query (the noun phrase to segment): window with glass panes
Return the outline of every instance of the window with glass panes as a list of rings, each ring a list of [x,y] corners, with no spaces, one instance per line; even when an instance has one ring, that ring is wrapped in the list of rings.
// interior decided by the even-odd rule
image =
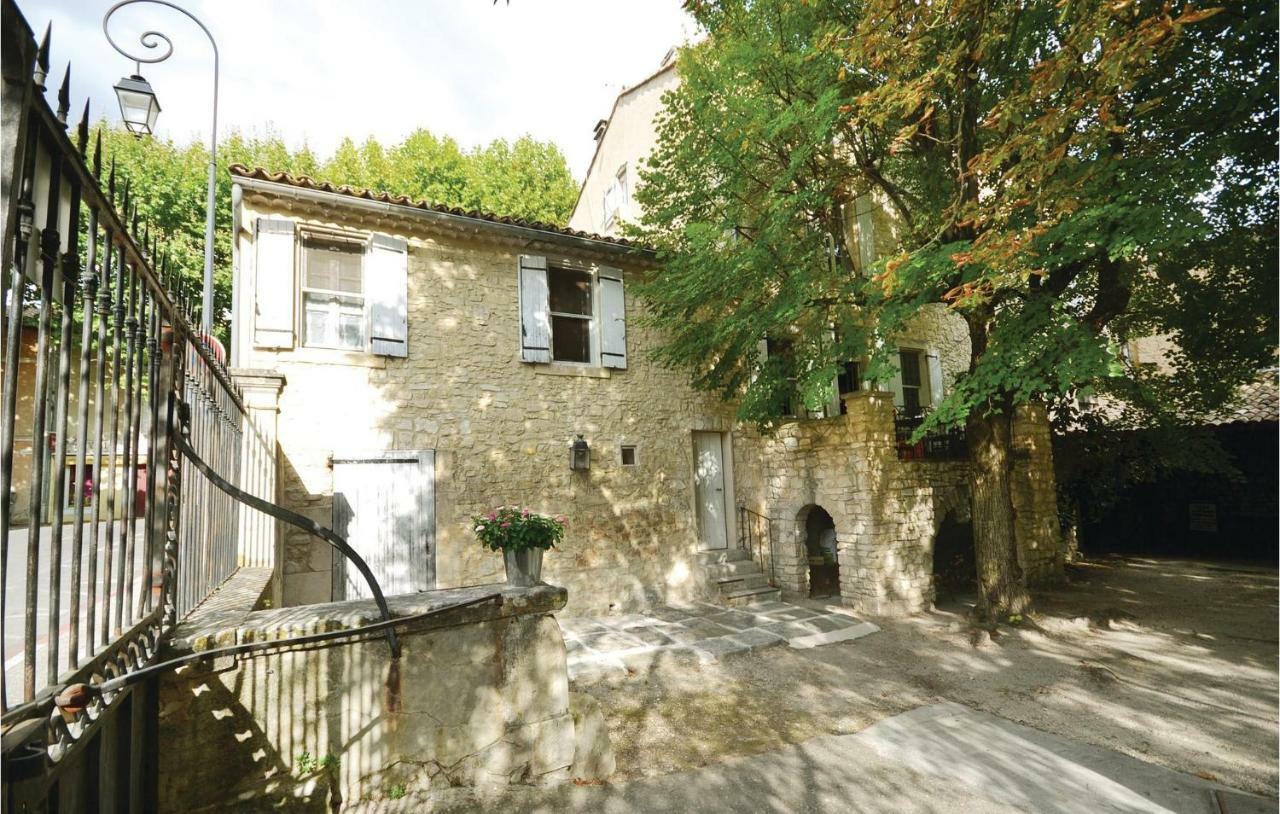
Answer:
[[[552,359],[559,362],[591,363],[592,359],[591,339],[593,317],[592,275],[586,272],[566,269],[550,268],[547,270],[552,341]]]
[[[308,239],[303,244],[303,270],[304,344],[310,346],[364,351],[366,344],[365,300],[362,275],[363,245],[351,242]]]
[[[922,381],[921,368],[922,354],[919,350],[900,349],[900,361],[901,383],[904,414],[908,416],[916,416],[921,413],[922,403]]]

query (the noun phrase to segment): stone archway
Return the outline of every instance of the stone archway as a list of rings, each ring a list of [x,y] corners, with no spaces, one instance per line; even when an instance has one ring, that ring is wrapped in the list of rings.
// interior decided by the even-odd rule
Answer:
[[[803,550],[807,571],[808,597],[839,597],[841,592],[836,528],[834,520],[829,512],[819,505],[809,504],[798,511],[796,519],[796,529],[803,542]]]
[[[947,512],[938,527],[933,543],[931,576],[934,602],[947,602],[973,593],[976,583],[976,569],[972,525],[968,517],[961,517],[959,512]]]

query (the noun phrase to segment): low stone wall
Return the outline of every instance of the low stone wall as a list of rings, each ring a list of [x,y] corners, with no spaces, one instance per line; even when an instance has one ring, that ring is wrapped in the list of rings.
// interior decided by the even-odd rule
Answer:
[[[443,786],[562,782],[570,778],[575,754],[574,718],[571,712],[563,637],[553,614],[565,605],[566,590],[548,585],[523,590],[494,585],[423,593],[390,599],[393,616],[406,617],[497,593],[502,599],[440,613],[412,623],[401,634],[403,656],[393,665],[383,636],[219,659],[167,675],[160,683],[159,809],[165,811],[244,810],[337,810],[345,801],[391,799],[405,792]],[[252,612],[230,628],[204,625],[198,615],[176,632],[175,649],[200,651],[237,642],[290,637],[306,633],[353,628],[379,619],[372,602],[356,601]]]
[[[829,512],[835,524],[842,600],[865,614],[898,615],[918,612],[933,603],[933,541],[946,516],[968,523],[970,514],[967,464],[962,462],[898,460],[896,447],[891,393],[867,391],[847,395],[848,414],[828,419],[791,423],[764,440],[764,464],[767,469],[765,513],[773,519],[774,573],[785,594],[807,595],[809,589],[804,520],[815,505]],[[1060,577],[1065,550],[1058,528],[1049,428],[1043,408],[1023,408],[1014,420],[1015,452],[1013,499],[1016,518],[1015,529],[1021,560],[1032,583]]]

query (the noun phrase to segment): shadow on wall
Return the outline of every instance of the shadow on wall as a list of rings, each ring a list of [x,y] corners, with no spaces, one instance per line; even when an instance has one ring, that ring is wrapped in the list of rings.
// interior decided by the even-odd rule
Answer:
[[[500,786],[512,783],[565,782],[574,757],[574,730],[569,708],[565,651],[559,627],[551,616],[542,614],[494,619],[403,636],[403,656],[394,669],[383,639],[254,655],[221,670],[180,672],[162,680],[160,726],[164,747],[159,756],[160,811],[224,810],[238,806],[245,810],[330,811],[360,799],[376,800],[402,793],[454,786]],[[299,610],[295,614],[299,632],[325,623]]]

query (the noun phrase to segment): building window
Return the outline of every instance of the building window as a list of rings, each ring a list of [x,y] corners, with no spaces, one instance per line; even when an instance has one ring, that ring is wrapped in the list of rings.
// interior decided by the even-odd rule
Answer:
[[[923,360],[923,353],[917,350],[905,349],[900,349],[899,353],[903,411],[904,416],[914,417],[920,415],[925,401],[923,390],[921,368]]]
[[[624,466],[637,466],[636,445],[622,445],[620,448],[621,464]]]
[[[847,406],[842,396],[859,391],[861,382],[860,367],[858,362],[845,362],[842,367],[837,379],[838,396],[840,397],[840,414],[847,414]]]
[[[552,359],[557,362],[588,363],[592,362],[593,309],[592,278],[589,272],[555,268],[548,268],[549,305],[552,339]]]
[[[627,175],[627,167],[624,163],[619,169],[614,178],[604,192],[603,203],[603,221],[606,227],[612,224],[619,213],[629,202],[629,193]]]
[[[361,351],[366,347],[365,300],[362,275],[363,245],[348,242],[307,239],[303,245],[303,264],[304,344],[309,346]]]

